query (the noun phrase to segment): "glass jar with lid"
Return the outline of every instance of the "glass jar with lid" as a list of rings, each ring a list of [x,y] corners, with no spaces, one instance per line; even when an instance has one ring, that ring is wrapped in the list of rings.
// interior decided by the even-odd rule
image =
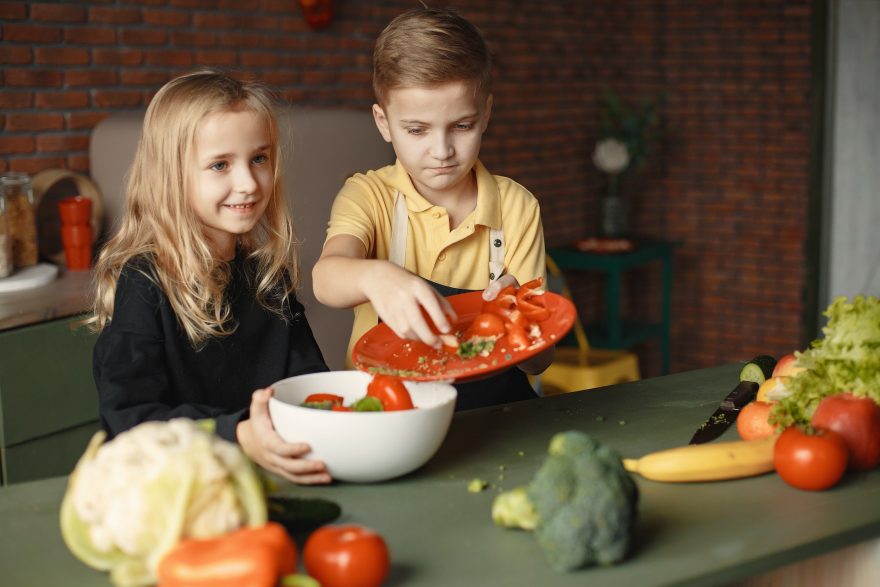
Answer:
[[[0,196],[4,201],[7,232],[11,247],[12,263],[14,268],[27,267],[38,263],[38,245],[33,191],[30,177],[26,173],[10,172],[0,177]]]
[[[6,202],[5,197],[0,197],[0,278],[6,277],[12,274],[14,268],[13,263],[11,243],[7,221]]]

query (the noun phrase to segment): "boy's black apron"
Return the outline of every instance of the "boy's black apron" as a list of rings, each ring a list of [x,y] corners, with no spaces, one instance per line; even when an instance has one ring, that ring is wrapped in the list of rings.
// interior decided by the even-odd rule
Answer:
[[[455,384],[458,394],[456,402],[456,410],[464,410],[535,398],[537,397],[524,372],[514,367],[476,381]],[[394,216],[392,222],[391,246],[388,260],[405,269],[405,264],[409,218],[405,200],[402,194],[398,191],[395,201]],[[504,241],[502,229],[491,229],[489,241],[490,252],[489,273],[490,282],[494,281],[502,275],[504,267]],[[470,292],[470,290],[456,288],[426,280],[444,297]]]

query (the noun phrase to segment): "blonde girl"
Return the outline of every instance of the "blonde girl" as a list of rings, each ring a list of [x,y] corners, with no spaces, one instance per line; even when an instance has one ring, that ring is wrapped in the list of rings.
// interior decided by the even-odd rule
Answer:
[[[327,369],[295,292],[298,280],[296,237],[282,187],[278,126],[271,91],[256,82],[240,81],[216,70],[203,70],[178,77],[161,88],[147,108],[141,137],[128,178],[125,214],[117,231],[103,248],[97,262],[93,325],[99,333],[93,363],[102,424],[111,436],[145,421],[179,417],[215,419],[219,436],[235,441],[258,464],[297,483],[324,483],[330,480],[322,462],[303,459],[310,447],[302,443],[285,443],[273,429],[268,413],[270,383],[289,376]]]

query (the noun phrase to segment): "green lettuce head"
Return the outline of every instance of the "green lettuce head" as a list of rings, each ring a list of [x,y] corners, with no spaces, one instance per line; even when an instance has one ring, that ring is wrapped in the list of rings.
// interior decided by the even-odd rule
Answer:
[[[848,391],[857,396],[868,397],[880,404],[880,299],[872,296],[856,296],[851,302],[845,297],[837,297],[823,314],[829,319],[823,330],[824,337],[813,342],[810,349],[797,354],[797,364],[807,369],[784,383],[789,393],[773,410],[773,421],[785,425],[809,423],[814,410],[825,397]]]

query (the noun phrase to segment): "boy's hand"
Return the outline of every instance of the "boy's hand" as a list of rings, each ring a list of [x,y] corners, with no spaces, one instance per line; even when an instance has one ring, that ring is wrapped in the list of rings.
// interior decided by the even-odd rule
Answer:
[[[483,289],[482,298],[486,301],[491,301],[495,299],[501,290],[509,286],[513,286],[518,289],[520,284],[514,276],[508,274],[504,274],[495,281],[491,283],[484,291]]]
[[[442,296],[425,280],[389,262],[382,262],[373,275],[366,279],[363,288],[367,297],[373,305],[379,317],[398,337],[419,340],[432,347],[439,348],[441,342],[436,332],[425,318],[422,309],[426,312],[439,332],[448,333],[451,328],[450,319],[454,320],[457,316],[449,302]]]
[[[250,418],[239,423],[236,430],[239,443],[243,451],[258,465],[271,472],[277,474],[294,483],[303,484],[323,484],[330,483],[332,479],[326,471],[324,462],[304,459],[303,456],[311,450],[307,443],[287,443],[275,431],[269,414],[268,403],[275,391],[271,388],[257,390],[253,393],[250,408]]]

